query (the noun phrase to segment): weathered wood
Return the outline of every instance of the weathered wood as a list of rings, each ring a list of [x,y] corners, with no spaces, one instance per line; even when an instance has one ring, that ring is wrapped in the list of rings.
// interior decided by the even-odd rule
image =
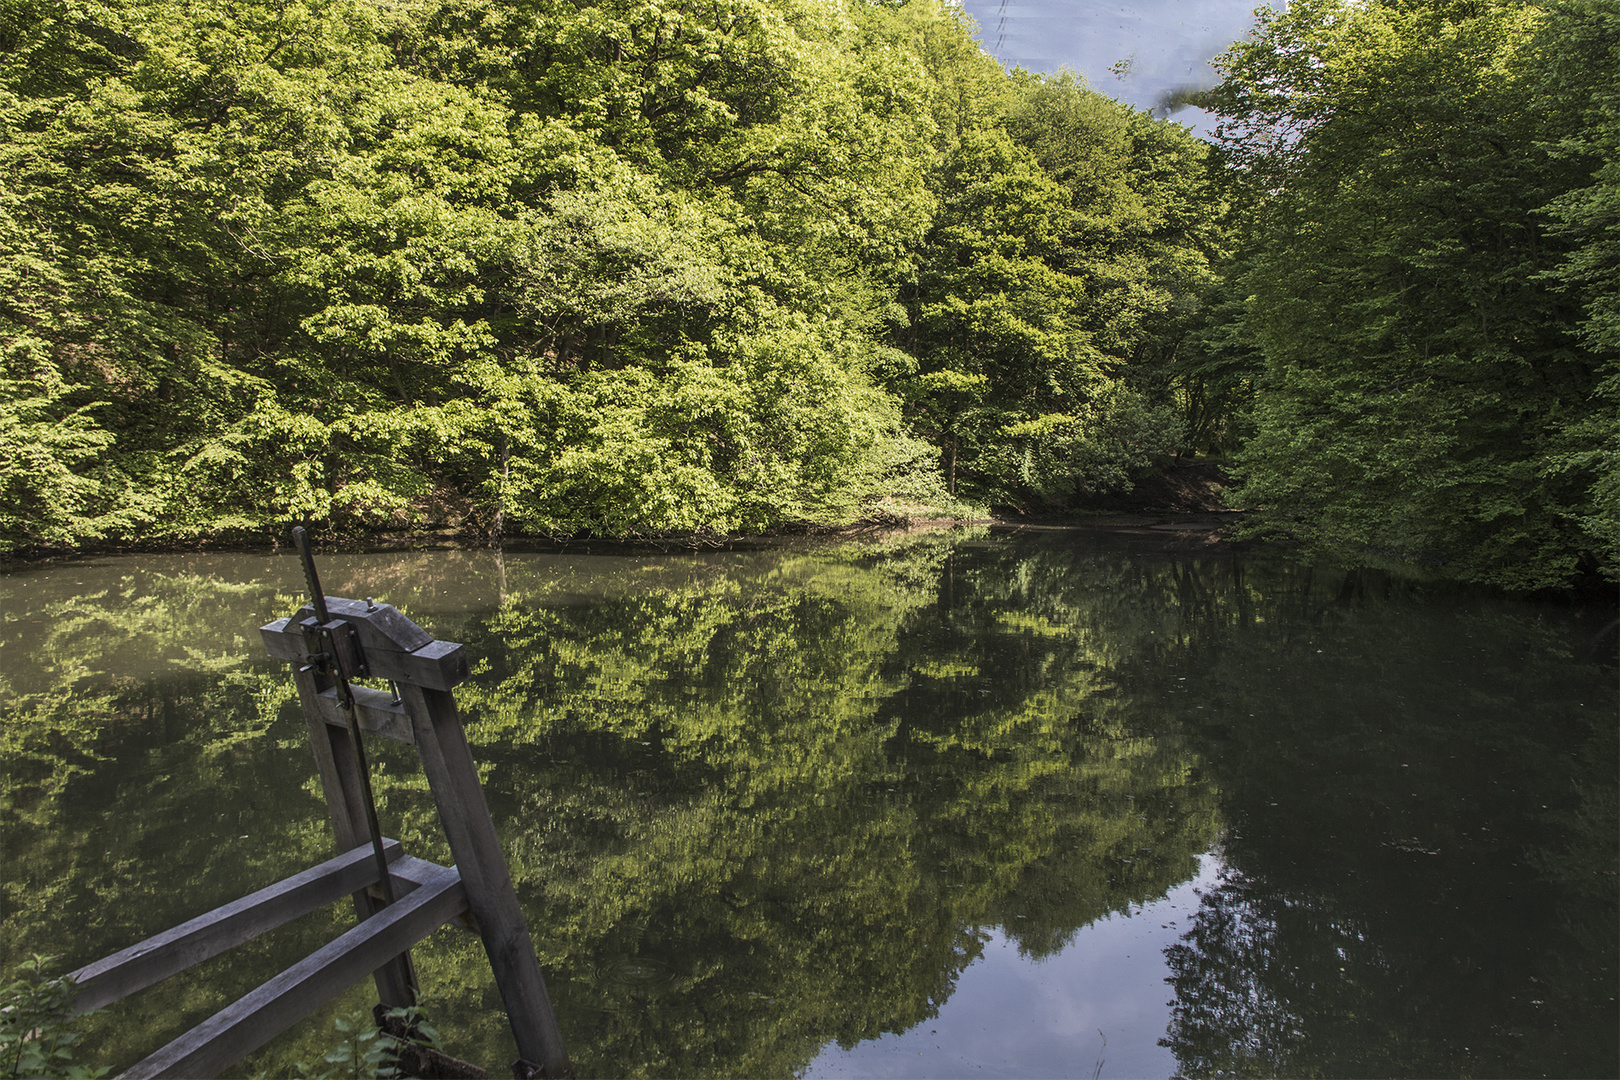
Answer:
[[[346,729],[333,728],[320,717],[321,694],[329,689],[330,677],[302,664],[295,668],[295,678],[304,717],[339,849],[346,852],[370,841],[356,762]],[[405,954],[391,960],[373,973],[380,1001],[399,1006],[414,1004],[416,980],[411,958]],[[352,894],[357,921],[365,921],[383,907],[382,901],[362,888]]]
[[[345,852],[361,844],[362,834],[357,832],[343,778],[333,751],[334,739],[320,713],[319,696],[327,680],[312,669],[301,667],[295,669],[295,680],[314,758],[334,830],[337,847]]]
[[[321,726],[328,739],[346,797],[351,830],[357,845],[370,843],[370,832],[366,819],[366,806],[363,786],[360,782],[360,763],[347,730],[335,728],[322,722]],[[404,953],[394,957],[373,973],[379,1000],[393,1006],[404,1007],[416,1004],[418,984],[410,955]],[[369,890],[360,890],[353,895],[357,919],[364,922],[389,906],[384,897]]]
[[[404,855],[392,863],[390,876],[395,886],[396,895],[403,896],[430,879],[444,868],[438,864],[410,856]],[[451,920],[451,924],[463,930],[478,934],[479,927],[470,910],[466,910]]]
[[[394,704],[391,694],[354,684],[351,688],[354,699],[357,718],[362,731],[409,744],[414,744],[414,731],[402,704]],[[333,689],[318,694],[317,703],[326,724],[336,727],[347,728],[347,718],[343,711],[337,691]]]
[[[362,649],[380,648],[409,653],[435,641],[433,635],[401,613],[391,605],[327,596],[325,600],[330,619],[347,621],[359,632]],[[294,619],[298,621],[316,614],[312,605],[305,604]]]
[[[368,672],[367,677],[412,683],[436,689],[450,690],[468,677],[469,667],[464,648],[458,643],[432,640],[410,651],[394,649],[389,643],[367,644],[368,635],[361,633],[361,640]],[[297,619],[279,619],[260,628],[265,647],[271,656],[301,664],[307,663],[309,648]],[[356,602],[338,599],[329,601],[336,611],[339,605],[349,605]]]
[[[467,893],[455,868],[446,868],[406,896],[265,983],[122,1074],[124,1080],[165,1077],[212,1078],[348,988],[353,983],[421,940],[466,907]]]
[[[390,863],[390,875],[397,887],[399,894],[403,895],[436,878],[439,873],[447,868],[436,863],[407,855],[401,855]]]
[[[71,1007],[79,1012],[103,1007],[339,899],[366,887],[378,877],[369,845],[354,850],[222,906],[75,971],[69,976],[80,990]],[[384,849],[392,864],[403,854],[397,841],[387,839]],[[416,866],[412,866],[413,876],[421,876]]]
[[[416,742],[455,861],[467,888],[468,906],[476,920],[521,1057],[542,1064],[548,1077],[569,1077],[572,1071],[527,928],[478,777],[453,695],[448,691],[401,684],[400,693],[415,730]]]
[[[467,895],[467,911],[462,917],[482,938],[522,1059],[543,1063],[547,1076],[566,1077],[572,1073],[530,938],[474,766],[451,690],[468,676],[468,661],[460,644],[437,641],[387,605],[327,598],[329,634],[321,635],[312,608],[260,628],[268,652],[298,666],[300,695],[337,834],[358,841],[363,835],[355,801],[356,761],[348,739],[337,736],[350,725],[325,664],[311,661],[311,652],[346,651],[350,638],[337,639],[340,621],[354,625],[367,676],[395,681],[402,706],[379,691],[354,688],[355,719],[363,730],[416,743]],[[378,985],[385,1001],[384,972],[378,972]],[[355,902],[363,907],[370,899],[361,892]],[[398,880],[406,871],[395,869],[388,877]],[[352,657],[347,670],[360,670]]]

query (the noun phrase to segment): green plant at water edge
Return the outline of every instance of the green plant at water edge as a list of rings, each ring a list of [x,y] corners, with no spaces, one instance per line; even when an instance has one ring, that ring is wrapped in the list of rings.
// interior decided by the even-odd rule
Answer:
[[[323,1064],[336,1067],[318,1072],[305,1062],[294,1065],[297,1075],[314,1080],[383,1080],[408,1075],[401,1071],[400,1059],[404,1041],[383,1030],[366,1009],[358,1009],[347,1016],[335,1018],[334,1027],[344,1038],[321,1058]],[[414,1042],[437,1049],[439,1045],[437,1030],[425,1022],[420,1007],[394,1007],[383,1014],[383,1021],[397,1021]],[[268,1074],[260,1073],[257,1080],[262,1080]]]
[[[74,1028],[70,1004],[74,994],[74,982],[67,976],[47,978],[45,973],[55,958],[36,954],[18,968],[20,977],[0,989],[0,1065],[6,1077],[42,1077],[91,1078],[103,1076],[110,1070],[106,1067],[96,1068],[72,1064],[72,1046],[81,1036]]]

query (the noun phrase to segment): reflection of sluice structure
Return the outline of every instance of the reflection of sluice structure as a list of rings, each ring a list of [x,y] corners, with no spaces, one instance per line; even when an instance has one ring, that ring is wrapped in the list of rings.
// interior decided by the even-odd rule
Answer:
[[[260,628],[269,655],[295,663],[297,686],[339,848],[345,853],[74,972],[79,1011],[105,1006],[344,897],[353,896],[358,925],[125,1071],[124,1078],[216,1076],[371,973],[385,1006],[415,1005],[417,991],[408,949],[447,923],[457,922],[480,935],[520,1053],[513,1075],[563,1077],[572,1074],[531,941],[473,762],[452,691],[469,673],[462,645],[436,639],[390,606],[322,596],[305,551],[314,604]],[[449,868],[412,857],[377,830],[360,733],[364,731],[410,744],[419,752],[455,864]],[[349,678],[388,679],[394,694],[350,685]]]

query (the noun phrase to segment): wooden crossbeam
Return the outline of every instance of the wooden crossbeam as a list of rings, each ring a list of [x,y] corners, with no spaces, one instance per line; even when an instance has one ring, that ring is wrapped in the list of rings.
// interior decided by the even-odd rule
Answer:
[[[413,745],[415,738],[410,719],[402,704],[396,704],[390,694],[359,685],[351,685],[357,718],[362,731]],[[335,689],[328,689],[318,694],[317,701],[322,717],[328,725],[346,729],[348,722]]]
[[[77,1012],[103,1007],[328,904],[359,891],[379,879],[370,845],[353,850],[216,909],[70,973],[80,990],[72,1005]],[[385,854],[392,863],[403,854],[397,841],[385,840]]]
[[[406,855],[402,855],[390,863],[390,875],[395,887],[396,895],[404,895],[433,879],[446,868],[433,862]],[[385,839],[385,851],[386,844],[392,842]]]
[[[214,1077],[461,913],[467,906],[466,890],[455,867],[440,868],[409,894],[385,908],[121,1074],[121,1080]]]
[[[411,683],[433,689],[450,690],[468,677],[469,664],[462,646],[458,643],[430,639],[408,651],[373,641],[372,627],[362,619],[368,614],[362,603],[338,598],[328,598],[333,618],[345,618],[362,631],[361,636],[367,668],[364,676]],[[261,637],[270,656],[303,664],[310,650],[297,620],[280,619],[260,627]],[[398,614],[381,604],[373,615],[383,612]]]
[[[390,876],[394,884],[396,896],[403,896],[428,881],[445,868],[433,862],[406,855],[391,863]],[[472,913],[470,900],[468,909],[456,916],[447,924],[469,932],[482,935],[481,927]]]

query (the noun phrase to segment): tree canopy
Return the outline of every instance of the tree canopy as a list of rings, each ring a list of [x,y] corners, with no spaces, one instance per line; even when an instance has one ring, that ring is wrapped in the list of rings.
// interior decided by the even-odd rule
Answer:
[[[1224,113],[1223,148],[1249,193],[1244,248],[1232,274],[1241,303],[1223,319],[1257,354],[1252,436],[1239,457],[1248,477],[1245,498],[1269,510],[1265,526],[1331,549],[1426,564],[1460,577],[1526,588],[1564,582],[1581,565],[1614,569],[1620,490],[1616,486],[1616,352],[1611,323],[1617,284],[1613,253],[1615,93],[1620,67],[1616,10],[1609,3],[1346,3],[1310,0],[1262,16],[1256,32],[1222,57],[1227,79],[1210,99]]]
[[[1108,387],[1085,310],[1067,236],[1084,226],[1073,195],[1003,129],[1045,82],[1016,83],[978,49],[960,9],[921,1],[896,8],[793,0],[730,0],[721,4],[211,3],[123,0],[92,7],[8,1],[1,36],[5,382],[5,545],[271,533],[297,517],[343,529],[459,524],[478,530],[620,534],[756,530],[794,522],[848,521],[885,496],[948,503],[924,413],[937,406],[939,371],[953,371],[951,320],[985,324],[964,334],[990,372],[988,413],[972,427],[987,492],[1017,485],[1002,444],[1008,427],[1077,414]],[[1009,209],[977,222],[1015,162],[1046,195],[1048,219]],[[1066,80],[1051,87],[1102,116],[1101,128],[1155,125]],[[1005,267],[975,268],[976,251],[1030,246]],[[1027,274],[1051,281],[1051,292],[1022,296]],[[1028,316],[995,315],[1009,294]]]
[[[971,21],[951,0],[406,1],[0,0],[0,551],[113,542],[268,538],[298,519],[339,535],[454,527],[467,534],[726,535],[916,511],[1056,505],[1130,485],[1177,453],[1231,452],[1267,528],[1356,560],[1393,559],[1521,588],[1561,583],[1580,571],[1614,571],[1620,531],[1617,341],[1617,15],[1608,0],[1448,2],[1309,0],[1270,12],[1221,59],[1226,80],[1202,100],[1224,118],[1216,146],[1090,89],[1077,75],[1006,71],[978,46]]]

